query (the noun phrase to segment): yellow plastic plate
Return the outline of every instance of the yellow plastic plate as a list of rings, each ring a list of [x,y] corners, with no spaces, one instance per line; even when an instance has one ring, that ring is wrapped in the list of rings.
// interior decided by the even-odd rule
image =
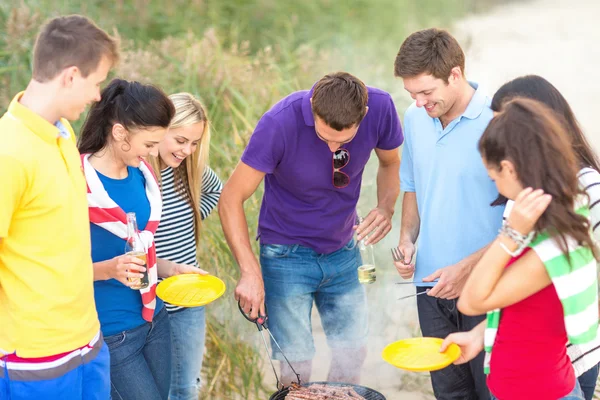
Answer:
[[[446,367],[459,358],[461,351],[459,347],[455,344],[451,344],[443,354],[439,352],[443,339],[426,337],[424,338],[413,338],[401,340],[390,344],[383,349],[382,358],[387,362],[397,367],[405,370],[419,372],[439,370]]]
[[[157,296],[166,302],[174,305],[186,307],[196,307],[205,305],[210,303],[217,299],[224,294],[226,287],[223,281],[216,277],[211,275],[187,274],[176,275],[178,276],[169,277],[158,284],[156,291]]]

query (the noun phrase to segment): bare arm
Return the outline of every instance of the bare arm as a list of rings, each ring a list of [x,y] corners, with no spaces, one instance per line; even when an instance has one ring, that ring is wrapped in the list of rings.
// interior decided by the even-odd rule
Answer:
[[[419,235],[420,223],[420,218],[417,205],[416,192],[405,192],[403,197],[402,208],[402,214],[400,238],[398,248],[404,258],[400,261],[395,261],[394,264],[402,279],[411,279],[415,270],[415,264],[412,262],[415,251],[415,243]]]
[[[400,189],[399,174],[400,162],[398,149],[387,150],[375,149],[379,161],[379,165],[377,177],[377,194],[378,202],[377,207],[368,214],[363,222],[357,228],[358,240],[360,240],[366,235],[370,235],[366,241],[370,244],[374,244],[378,242],[389,233],[392,227],[392,217],[394,213],[395,204],[399,194]]]
[[[378,202],[377,207],[386,211],[391,215],[393,215],[396,202],[400,192],[400,182],[399,178],[400,160],[398,152],[398,149],[388,150],[374,149],[379,159],[379,165],[377,177],[377,196]]]
[[[471,273],[465,285],[458,303],[459,310],[468,315],[478,315],[497,308],[502,308],[517,303],[549,286],[552,282],[541,259],[535,251],[530,251],[521,257],[509,268],[505,268],[512,257],[502,248],[501,243],[512,252],[516,250],[517,244],[511,239],[503,235],[499,235],[479,261]],[[536,222],[551,201],[551,197],[543,194],[541,190],[534,191],[530,188],[526,188],[517,197],[508,220],[510,226],[518,232],[531,232]]]
[[[406,242],[414,244],[418,238],[420,227],[420,219],[417,204],[416,192],[405,192],[402,204],[402,214],[400,238],[400,244]]]
[[[253,252],[249,238],[247,221],[243,206],[245,201],[255,192],[266,174],[253,168],[244,163],[240,162],[223,188],[218,206],[219,215],[226,240],[240,268],[241,277],[235,292],[235,296],[246,313],[251,313],[251,317],[256,317],[260,307],[264,309],[264,286],[259,262]]]
[[[512,251],[516,249],[516,245],[508,238],[501,236],[492,243],[488,250],[476,265],[466,283],[458,303],[460,311],[468,315],[479,315],[497,308],[502,308],[517,303],[549,286],[552,282],[540,258],[534,251],[530,251],[508,268],[504,268],[510,260],[510,256],[502,249],[499,243],[501,241]]]

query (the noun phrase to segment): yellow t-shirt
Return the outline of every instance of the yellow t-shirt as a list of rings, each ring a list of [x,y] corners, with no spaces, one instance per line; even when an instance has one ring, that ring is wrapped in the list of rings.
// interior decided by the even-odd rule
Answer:
[[[16,352],[17,356],[27,358],[44,357],[74,350],[90,342],[100,329],[93,295],[93,272],[85,181],[72,129],[66,120],[60,120],[63,129],[51,124],[19,103],[20,93],[12,101],[7,112],[0,119],[0,348],[0,354]]]

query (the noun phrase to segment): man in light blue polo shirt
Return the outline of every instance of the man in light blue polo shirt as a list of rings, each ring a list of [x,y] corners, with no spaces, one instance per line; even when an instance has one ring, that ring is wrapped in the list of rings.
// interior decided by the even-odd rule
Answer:
[[[492,117],[489,98],[479,89],[477,84],[467,81],[464,75],[465,57],[460,45],[448,32],[437,29],[428,29],[411,34],[402,45],[395,61],[395,75],[402,78],[405,88],[416,102],[406,111],[404,118],[405,138],[401,166],[401,188],[404,192],[401,233],[399,247],[405,259],[395,265],[404,279],[414,277],[418,293],[429,290],[428,294],[417,297],[418,314],[423,336],[443,338],[453,332],[470,330],[486,317],[467,317],[457,310],[456,301],[469,274],[489,243],[493,241],[501,225],[503,208],[490,206],[498,195],[495,185],[489,178],[477,149],[479,139]],[[469,364],[454,365],[430,374],[436,399],[489,399],[481,354]],[[412,263],[417,237],[420,245],[415,264]]]

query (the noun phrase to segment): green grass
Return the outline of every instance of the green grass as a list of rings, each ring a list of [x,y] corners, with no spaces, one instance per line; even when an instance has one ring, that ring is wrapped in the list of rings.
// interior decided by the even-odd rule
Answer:
[[[258,119],[277,100],[292,91],[307,88],[326,72],[346,70],[359,76],[368,84],[377,85],[389,91],[399,90],[400,84],[393,79],[392,64],[400,43],[413,30],[433,25],[444,26],[474,8],[475,0],[345,0],[280,1],[276,0],[179,0],[161,1],[139,0],[92,1],[56,0],[8,1],[0,6],[0,60],[0,108],[4,109],[14,94],[25,87],[30,77],[31,51],[36,31],[46,18],[66,13],[82,13],[93,19],[103,28],[119,34],[123,44],[123,60],[114,75],[157,84],[168,93],[188,91],[200,97],[207,107],[213,129],[210,164],[223,180],[227,179],[237,162]],[[202,267],[223,278],[228,287],[227,295],[208,307],[207,348],[204,366],[203,399],[264,399],[274,388],[263,386],[261,355],[256,328],[239,315],[232,295],[238,276],[237,266],[224,240],[217,216],[213,215],[204,225],[202,242],[199,250]],[[251,238],[254,236],[261,196],[260,191],[246,203]],[[478,8],[494,0],[477,1]],[[83,118],[73,124],[77,131]]]

